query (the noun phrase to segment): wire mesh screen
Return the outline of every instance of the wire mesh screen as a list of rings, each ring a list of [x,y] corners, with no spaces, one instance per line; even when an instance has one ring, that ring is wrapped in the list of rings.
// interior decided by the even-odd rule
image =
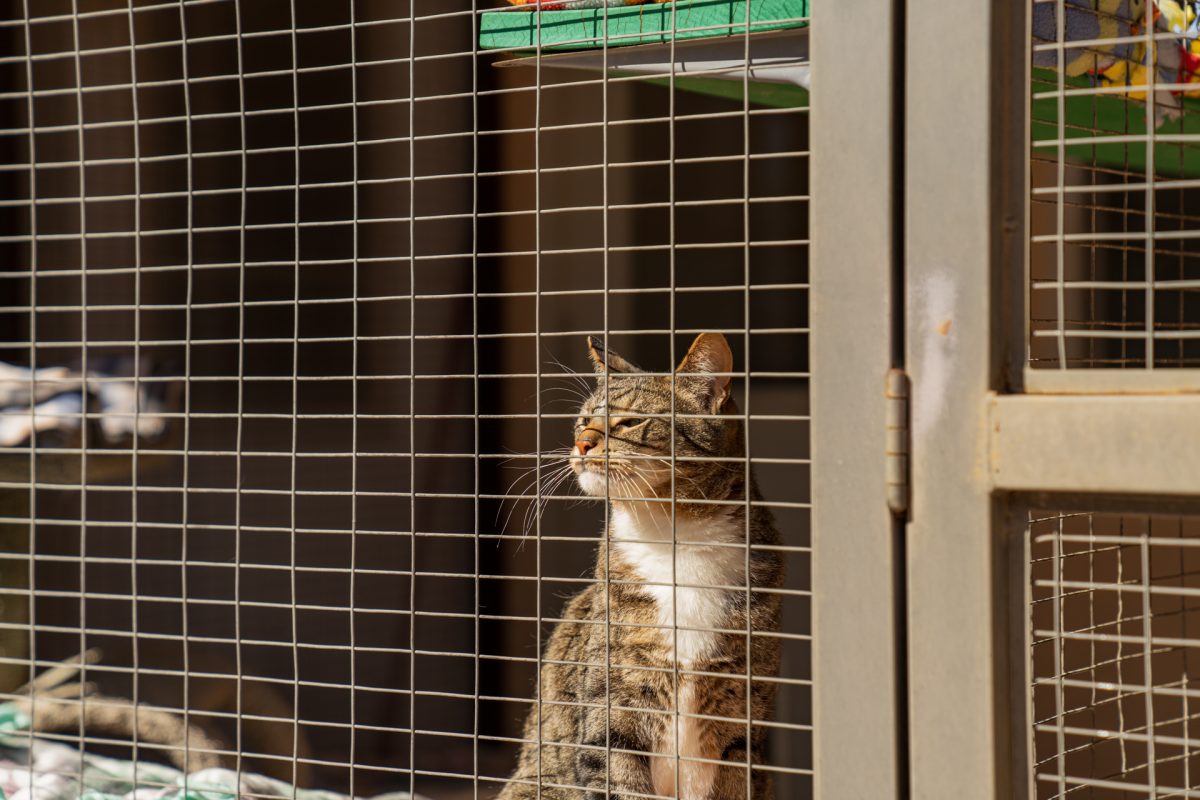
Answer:
[[[1034,768],[1038,797],[1194,797],[1198,792],[1200,765],[1196,743],[1199,688],[1192,680],[1200,637],[1200,517],[1040,511],[1032,513],[1029,532],[1032,598],[1031,616]]]
[[[1031,233],[1029,304],[1029,363],[1036,368],[1174,368],[1200,364],[1200,261],[1196,256],[1200,168],[1200,5],[1190,0],[1032,0]]]
[[[758,674],[752,657],[733,668],[676,660],[663,668],[673,688],[642,711],[674,719],[675,740],[574,742],[612,789],[619,758],[682,777],[739,761],[739,797],[771,775],[780,798],[811,793],[807,352],[807,109],[752,101],[748,61],[721,68],[736,92],[682,92],[670,66],[655,85],[626,73],[559,68],[532,49],[503,70],[479,45],[480,19],[498,4],[449,0],[315,2],[311,0],[5,0],[0,32],[3,175],[0,292],[0,692],[0,756],[11,778],[66,793],[92,788],[80,749],[131,769],[126,788],[176,786],[205,766],[230,770],[242,795],[415,792],[432,799],[497,796],[532,741],[537,758],[529,796],[584,789],[553,768],[547,726],[523,727],[530,710],[547,707],[547,643],[569,613],[568,598],[596,584],[597,549],[611,539],[604,521],[624,504],[664,502],[663,493],[583,495],[571,470],[581,403],[596,390],[587,335],[669,384],[699,334],[720,334],[733,356],[722,371],[745,453],[709,459],[743,482],[754,468],[757,491],[697,498],[673,443],[657,461],[671,468],[665,507],[680,493],[748,521],[772,514],[779,541],[724,541],[746,568],[725,592],[731,607],[781,606],[781,624],[724,631],[712,623],[646,622],[647,636],[714,635],[779,652],[779,667]],[[775,709],[711,710],[675,702],[698,679],[725,680],[747,699],[769,685]],[[740,726],[744,737],[717,754],[687,750],[686,731],[716,721]],[[573,705],[601,711],[608,730],[633,711],[603,693]],[[764,559],[781,563],[787,578],[759,588],[745,577]],[[675,402],[637,415],[678,424],[688,411]],[[675,796],[672,780],[658,779],[631,796]],[[635,572],[627,581],[640,599],[663,587]],[[697,579],[671,575],[668,595]],[[669,3],[670,31],[688,28]]]

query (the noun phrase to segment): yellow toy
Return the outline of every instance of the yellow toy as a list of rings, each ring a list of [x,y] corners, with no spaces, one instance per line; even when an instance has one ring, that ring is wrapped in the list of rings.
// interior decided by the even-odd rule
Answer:
[[[1149,85],[1147,60],[1152,63],[1157,71],[1155,79],[1157,83],[1170,84],[1200,83],[1200,4],[1194,1],[1182,4],[1176,0],[1154,0],[1151,15],[1154,27],[1178,35],[1178,42],[1154,40],[1152,59],[1147,59],[1147,45],[1143,42],[1135,43],[1127,58],[1119,58],[1101,68],[1090,70],[1102,85],[1135,87]],[[1144,30],[1146,15],[1144,2],[1131,3],[1130,35],[1136,36]],[[1128,91],[1127,98],[1145,100],[1148,94],[1145,90]],[[1173,88],[1173,94],[1192,97],[1200,96],[1200,89],[1181,91]]]

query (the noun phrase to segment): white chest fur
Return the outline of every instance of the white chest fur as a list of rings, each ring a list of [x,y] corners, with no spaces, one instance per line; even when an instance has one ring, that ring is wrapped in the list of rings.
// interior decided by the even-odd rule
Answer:
[[[734,587],[745,586],[745,547],[729,546],[745,541],[742,525],[725,512],[700,521],[680,515],[675,522],[675,541],[672,545],[672,522],[664,510],[633,512],[619,506],[613,510],[611,529],[614,550],[647,585],[644,590],[653,596],[658,609],[658,625],[680,664],[691,664],[714,653],[718,636],[713,629],[729,628],[728,615]]]

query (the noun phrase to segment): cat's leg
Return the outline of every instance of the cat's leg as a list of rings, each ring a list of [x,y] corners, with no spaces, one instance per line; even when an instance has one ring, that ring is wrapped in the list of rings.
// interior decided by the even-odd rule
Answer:
[[[751,800],[774,800],[772,776],[770,772],[752,768],[765,763],[762,740],[751,747],[751,752],[747,753],[744,738],[740,737],[729,743],[720,760],[727,762],[717,768],[713,791],[710,797],[714,800],[746,800],[748,784],[751,792]],[[748,769],[752,773],[747,776]],[[757,737],[761,740],[766,737]]]
[[[605,708],[593,708],[586,714],[581,745],[576,756],[576,774],[579,785],[587,789],[583,796],[587,800],[623,800],[634,795],[652,794],[648,754],[639,734],[642,713],[627,710],[611,711]]]
[[[591,627],[592,635],[580,650],[587,666],[582,669],[577,691],[581,717],[577,741],[580,745],[575,762],[577,782],[586,789],[581,796],[587,800],[623,800],[653,793],[649,771],[648,750],[651,739],[647,731],[661,716],[657,690],[651,684],[663,681],[660,671],[642,669],[648,658],[641,648],[629,645],[628,634],[642,630],[610,622]],[[625,597],[623,607],[628,611],[629,599]]]
[[[523,745],[516,770],[498,800],[581,800],[582,796],[577,787],[575,760],[578,748],[573,744],[577,739],[581,715],[570,688],[571,668],[548,664],[543,667],[542,687],[546,698],[540,703],[535,701],[526,720]]]
[[[524,779],[514,775],[496,800],[580,800],[580,794],[576,791],[567,790],[557,787],[548,787],[543,777],[540,792],[536,778]]]
[[[588,789],[597,785],[604,787],[604,762],[602,749],[582,746],[571,742],[569,736],[563,735],[561,731],[554,731],[560,738],[556,741],[545,738],[541,743],[529,742],[523,748],[518,767],[497,800],[591,800],[591,796],[586,793]],[[620,795],[612,794],[614,800]]]
[[[709,800],[715,783],[717,767],[715,763],[718,754],[710,721],[696,717],[702,709],[696,680],[683,680],[678,693],[678,714],[672,714],[659,729],[655,749],[657,756],[653,757],[651,766],[652,780],[656,794],[686,800]]]
[[[575,759],[579,748],[573,744],[556,742],[543,739],[542,743],[528,740],[522,751],[517,768],[504,789],[497,800],[583,800],[583,794],[576,776]],[[537,731],[526,730],[526,738],[531,740]],[[561,736],[561,729],[552,732]]]
[[[563,621],[556,627],[547,644],[539,682],[540,702],[535,700],[526,719],[523,745],[516,770],[497,800],[582,800],[583,794],[576,776],[576,763],[583,712],[579,690],[587,683],[585,652],[593,626]],[[589,617],[595,589],[591,588],[576,596],[563,611],[564,618],[585,620]]]
[[[678,725],[681,760],[676,770],[679,786],[678,794],[667,794],[680,800],[748,800],[770,800],[772,793],[769,773],[753,768],[764,763],[767,728],[748,721],[767,718],[773,698],[773,684],[755,680],[751,703],[751,717],[747,716],[746,681],[745,677],[732,675],[724,678],[706,677],[693,682],[684,680],[681,689]]]
[[[579,757],[577,774],[581,786],[587,788],[582,796],[588,800],[622,800],[653,793],[649,778],[648,758],[645,754],[617,751],[624,746],[619,744],[608,750],[589,749]]]

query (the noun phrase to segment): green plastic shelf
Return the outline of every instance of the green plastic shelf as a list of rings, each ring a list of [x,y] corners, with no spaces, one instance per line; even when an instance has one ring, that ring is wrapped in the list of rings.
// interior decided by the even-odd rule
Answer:
[[[749,2],[749,31],[753,33],[801,28],[808,25],[810,0],[678,0],[672,3],[656,3],[632,6],[590,9],[530,11],[517,7],[486,12],[480,16],[480,48],[523,52],[539,49],[543,51],[570,51],[662,43],[745,34],[747,27],[747,6]]]
[[[1112,94],[1065,97],[1064,150],[1069,159],[1078,163],[1090,163],[1126,171],[1140,172],[1146,170],[1147,146],[1141,142],[1092,142],[1073,144],[1070,140],[1113,135],[1144,136],[1147,132],[1146,103]],[[1191,98],[1184,98],[1180,109],[1160,122],[1155,131],[1160,134],[1184,134],[1195,139],[1156,142],[1153,146],[1154,171],[1161,176],[1200,177],[1200,103]],[[1059,132],[1057,98],[1035,98],[1032,103],[1031,120],[1034,151],[1056,152]],[[1036,67],[1033,72],[1033,92],[1043,92],[1057,88],[1057,72]],[[1087,88],[1092,84],[1086,76],[1066,79],[1066,89]]]
[[[787,52],[806,53],[811,0],[678,0],[674,2],[594,9],[543,11],[499,9],[480,15],[480,45],[482,49],[510,51],[515,57],[504,64],[536,63],[531,56],[540,50],[547,65],[598,70],[607,68],[612,74],[643,75],[648,82],[738,100],[748,91],[750,102],[777,107],[803,107],[809,104],[807,72],[798,78],[796,71],[775,81],[767,72],[744,83],[740,70],[713,77],[690,77],[690,66],[702,72],[708,65],[739,62],[748,27],[753,48],[766,46],[773,37],[787,37]],[[1064,105],[1065,154],[1073,161],[1137,172],[1146,170],[1147,155],[1153,159],[1153,171],[1161,176],[1200,177],[1200,101],[1185,97],[1176,111],[1159,119],[1156,132],[1171,136],[1169,142],[1155,142],[1151,153],[1143,142],[1102,141],[1105,135],[1143,136],[1147,130],[1146,103],[1112,94],[1067,96]],[[1033,99],[1030,119],[1034,152],[1058,149],[1054,139],[1059,135],[1058,104],[1054,98]],[[1037,67],[1033,71],[1034,94],[1058,87],[1055,70]],[[1067,88],[1086,88],[1092,84],[1087,76],[1067,78]],[[1101,141],[1071,141],[1099,137]],[[685,44],[667,48],[672,41]],[[606,57],[598,51],[610,48]]]

